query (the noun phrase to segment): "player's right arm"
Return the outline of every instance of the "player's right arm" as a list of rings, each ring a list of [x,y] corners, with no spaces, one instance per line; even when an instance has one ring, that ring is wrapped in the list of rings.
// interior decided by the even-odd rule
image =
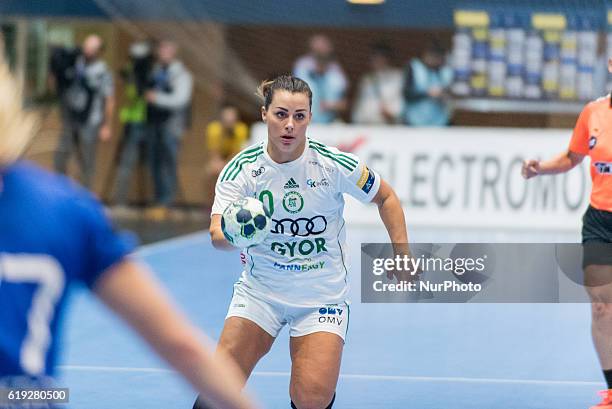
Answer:
[[[223,250],[237,249],[225,238],[221,226],[222,214],[231,203],[248,196],[252,196],[252,188],[249,187],[249,180],[245,175],[245,165],[252,162],[256,157],[262,153],[262,144],[257,144],[246,149],[237,155],[224,167],[219,176],[215,188],[215,196],[213,206],[212,205],[210,232],[212,244],[216,249]]]
[[[212,244],[216,249],[223,250],[234,250],[236,249],[225,237],[221,228],[221,222],[222,214],[213,214],[211,217],[210,232]]]
[[[556,174],[566,172],[570,170],[580,163],[588,153],[589,149],[588,143],[589,137],[589,130],[588,123],[592,105],[588,104],[583,110],[580,115],[574,129],[570,144],[568,149],[549,160],[543,161],[532,159],[524,161],[521,172],[525,179],[529,179],[538,175],[547,174]]]
[[[221,355],[215,355],[203,345],[204,336],[197,331],[173,305],[160,286],[144,267],[132,261],[125,259],[104,273],[97,281],[94,288],[95,293],[113,310],[129,324],[152,346],[155,351],[184,376],[201,395],[206,402],[213,407],[221,409],[252,409],[257,408],[246,395],[241,393],[242,379],[239,369],[232,361]]]
[[[236,249],[225,237],[221,225],[222,215],[225,209],[232,203],[247,196],[247,192],[240,174],[235,180],[222,180],[225,168],[219,177],[215,191],[215,197],[212,209],[211,216],[210,232],[212,245],[217,249],[227,251]]]

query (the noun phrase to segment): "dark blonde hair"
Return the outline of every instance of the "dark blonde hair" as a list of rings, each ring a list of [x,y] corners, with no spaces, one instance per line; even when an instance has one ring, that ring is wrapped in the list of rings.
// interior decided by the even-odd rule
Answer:
[[[261,99],[266,110],[269,108],[275,91],[278,90],[284,90],[293,93],[303,93],[307,95],[309,99],[309,106],[311,109],[312,103],[312,92],[308,84],[303,80],[297,77],[289,75],[281,75],[272,80],[263,81],[259,86],[257,90],[257,94]]]

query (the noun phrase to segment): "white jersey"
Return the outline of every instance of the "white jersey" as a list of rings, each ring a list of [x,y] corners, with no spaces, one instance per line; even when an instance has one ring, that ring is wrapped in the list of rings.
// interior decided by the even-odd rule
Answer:
[[[262,292],[271,298],[288,304],[305,306],[340,303],[345,301],[348,290],[345,242],[345,223],[343,217],[344,200],[343,193],[347,193],[363,202],[370,202],[376,194],[380,186],[380,176],[368,167],[356,156],[307,138],[305,150],[299,158],[291,162],[279,164],[273,161],[267,153],[267,140],[254,145],[242,151],[225,166],[218,179],[212,214],[221,214],[230,203],[243,197],[255,197],[262,201],[272,212],[271,231],[263,243],[246,249],[246,265],[241,279],[246,286]]]

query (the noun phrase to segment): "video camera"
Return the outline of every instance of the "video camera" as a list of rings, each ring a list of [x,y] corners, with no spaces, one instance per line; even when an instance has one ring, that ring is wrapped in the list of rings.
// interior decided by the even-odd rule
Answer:
[[[49,64],[49,69],[56,81],[57,91],[58,95],[62,95],[74,80],[76,75],[76,63],[77,59],[81,53],[81,49],[77,47],[73,48],[70,48],[58,46],[53,48],[50,53]]]

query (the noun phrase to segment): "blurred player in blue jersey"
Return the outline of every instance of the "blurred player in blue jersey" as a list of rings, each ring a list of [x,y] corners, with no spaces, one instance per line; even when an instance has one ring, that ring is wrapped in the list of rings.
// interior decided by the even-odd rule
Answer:
[[[35,386],[38,379],[48,379],[54,376],[58,348],[58,332],[68,293],[73,284],[79,282],[84,284],[137,331],[150,345],[192,384],[214,408],[251,409],[256,408],[240,391],[239,370],[220,356],[217,360],[203,344],[200,335],[173,306],[164,292],[147,271],[128,256],[133,249],[132,243],[113,231],[100,205],[91,194],[62,176],[51,174],[30,163],[18,159],[34,133],[34,118],[21,110],[21,94],[5,63],[0,59],[0,324],[0,384],[10,385],[13,379],[29,379]]]

